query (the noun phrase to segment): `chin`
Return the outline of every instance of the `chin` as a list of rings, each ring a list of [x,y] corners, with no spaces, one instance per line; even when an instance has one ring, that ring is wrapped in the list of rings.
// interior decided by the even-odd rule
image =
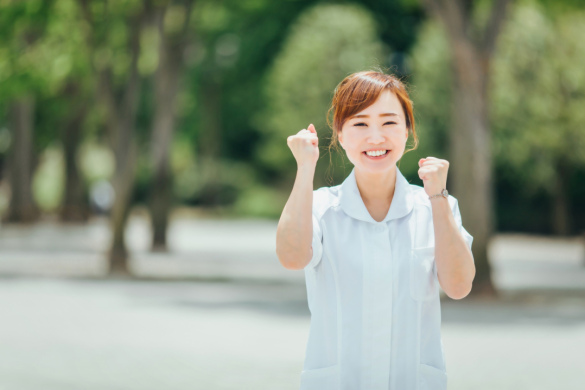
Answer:
[[[366,172],[376,174],[383,173],[391,170],[395,168],[396,166],[396,162],[392,161],[388,161],[383,164],[376,164],[376,165],[364,163],[358,164],[354,164],[354,165],[358,170],[362,172]]]
[[[364,167],[363,170],[374,173],[379,173],[386,172],[395,168],[396,166],[395,162],[390,164],[385,164],[384,166],[370,167]]]

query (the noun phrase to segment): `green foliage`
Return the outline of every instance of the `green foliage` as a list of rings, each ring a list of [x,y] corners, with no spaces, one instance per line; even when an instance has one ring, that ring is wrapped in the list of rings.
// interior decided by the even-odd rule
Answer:
[[[220,33],[228,29],[231,21],[232,16],[228,5],[222,2],[210,1],[201,1],[196,6],[194,13],[195,18],[194,21],[198,31],[208,34],[216,33]]]
[[[448,159],[449,140],[451,117],[451,91],[452,75],[450,65],[450,57],[449,47],[442,26],[434,21],[428,21],[419,29],[418,41],[412,49],[410,63],[413,75],[411,97],[414,103],[416,127],[419,138],[419,148],[412,153],[421,157],[433,156]]]
[[[585,120],[585,67],[585,49],[581,37],[585,35],[585,12],[575,12],[557,17],[553,20],[548,19],[544,10],[527,2],[516,7],[502,37],[494,66],[492,89],[493,93],[493,127],[495,131],[494,150],[498,163],[507,167],[507,172],[517,178],[528,192],[533,192],[541,188],[552,192],[559,165],[580,166],[585,168],[585,131],[582,124]]]
[[[296,169],[295,161],[286,143],[286,137],[297,132],[312,123],[316,126],[321,146],[326,145],[331,133],[326,124],[326,114],[330,104],[334,88],[348,74],[384,64],[384,58],[388,51],[379,40],[375,22],[371,14],[365,9],[356,5],[326,5],[316,6],[304,12],[291,27],[290,32],[266,79],[266,110],[255,118],[256,126],[263,132],[264,141],[257,150],[258,159],[262,164],[289,179]]]
[[[34,175],[32,185],[33,195],[39,208],[45,212],[57,209],[60,204],[62,199],[65,179],[64,174],[64,164],[62,152],[58,147],[50,147],[45,150],[40,159],[39,166]]]
[[[72,34],[72,31],[80,31],[82,26],[75,0],[56,0],[46,2],[41,1],[11,2],[0,6],[0,81],[4,87],[0,90],[0,100],[8,101],[24,93],[34,93],[38,95],[50,96],[55,95],[67,80],[74,77],[81,78],[89,76],[89,64],[83,34]]]
[[[78,158],[79,169],[87,181],[91,183],[102,180],[108,180],[113,176],[115,168],[115,159],[111,149],[92,140],[91,142],[87,142],[82,145],[79,151],[79,160]]]
[[[255,186],[246,187],[238,197],[238,198],[232,209],[236,215],[252,215],[260,217],[273,218],[278,218],[282,212],[283,205],[286,203],[287,195],[283,192],[275,188],[255,185]]]
[[[46,83],[50,82],[50,73],[46,73],[47,65],[44,61],[44,50],[39,41],[45,34],[48,16],[53,2],[46,2],[39,0],[7,2],[0,3],[0,82],[2,86],[0,90],[0,100],[5,101],[27,94],[31,91],[41,91]]]
[[[59,137],[63,120],[75,114],[80,107],[62,94],[65,86],[73,83],[80,90],[80,94],[87,94],[91,84],[90,73],[90,64],[87,54],[86,44],[82,34],[71,32],[82,30],[77,4],[74,0],[56,0],[45,2],[5,2],[0,5],[0,81],[2,87],[0,91],[0,102],[7,107],[15,99],[25,94],[33,95],[36,101],[34,132],[35,151],[40,152]]]
[[[585,7],[583,0],[536,0],[536,4],[542,4],[543,8],[547,15],[551,15],[555,16],[560,15],[565,15],[574,11],[582,12]]]

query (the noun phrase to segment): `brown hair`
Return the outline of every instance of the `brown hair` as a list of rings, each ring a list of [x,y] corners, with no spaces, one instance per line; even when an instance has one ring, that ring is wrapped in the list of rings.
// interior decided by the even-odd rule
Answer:
[[[378,71],[362,71],[350,75],[341,81],[335,89],[330,109],[328,110],[327,121],[333,131],[329,147],[330,152],[332,147],[338,147],[338,134],[342,129],[343,124],[352,116],[366,108],[374,103],[382,92],[387,90],[395,94],[402,106],[406,118],[406,126],[413,138],[413,144],[411,148],[406,150],[405,153],[412,150],[416,149],[418,145],[418,138],[415,129],[413,105],[405,86],[396,76]],[[331,112],[333,112],[333,117],[331,122]]]

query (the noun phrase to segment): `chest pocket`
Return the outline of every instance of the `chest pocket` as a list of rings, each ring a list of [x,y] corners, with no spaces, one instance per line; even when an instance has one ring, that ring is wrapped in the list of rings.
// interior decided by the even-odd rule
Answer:
[[[435,298],[438,294],[438,283],[435,258],[435,249],[434,234],[431,209],[420,205],[415,205],[413,212],[415,213],[411,219],[411,232],[413,232],[410,267],[410,291],[412,298],[418,301],[426,301]]]

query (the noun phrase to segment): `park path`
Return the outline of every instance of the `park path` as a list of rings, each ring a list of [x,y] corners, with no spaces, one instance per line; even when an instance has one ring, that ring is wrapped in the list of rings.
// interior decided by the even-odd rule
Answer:
[[[136,214],[129,222],[127,232],[127,244],[132,253],[131,266],[137,276],[172,279],[189,278],[232,280],[239,279],[304,283],[304,272],[286,270],[279,264],[275,254],[276,221],[264,220],[230,220],[175,218],[168,231],[170,253],[153,253],[149,252],[150,230],[147,218]],[[11,227],[0,226],[0,275],[65,276],[100,277],[105,275],[104,253],[108,245],[109,233],[107,219],[95,219],[86,225],[62,225],[48,221],[31,226]],[[489,247],[494,281],[502,291],[531,290],[545,290],[554,291],[577,290],[585,291],[585,240],[579,238],[560,239],[536,236],[507,234],[496,236]]]
[[[256,220],[175,220],[170,230],[171,255],[148,253],[148,224],[139,217],[131,220],[128,233],[135,271],[144,278],[133,280],[103,279],[103,250],[107,243],[107,223],[97,219],[85,227],[60,226],[49,221],[30,227],[0,227],[0,390],[149,390],[298,389],[309,322],[303,273],[282,269],[274,254],[275,222]],[[561,240],[515,235],[497,235],[490,248],[495,282],[503,293],[501,301],[442,300],[443,325],[442,330],[449,377],[449,390],[583,389],[585,353],[585,269],[582,265],[583,249],[578,239]]]

